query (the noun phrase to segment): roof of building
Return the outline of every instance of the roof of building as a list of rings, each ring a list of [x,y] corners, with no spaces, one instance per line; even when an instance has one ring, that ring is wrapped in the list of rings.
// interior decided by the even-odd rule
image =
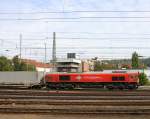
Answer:
[[[62,59],[57,59],[56,62],[59,63],[68,63],[66,62],[70,63],[69,62],[77,63],[81,63],[81,60],[80,59],[68,58],[67,59],[61,58]]]
[[[34,65],[35,67],[46,68],[52,68],[52,64],[42,63],[44,62],[39,62],[35,60],[27,59],[23,59],[24,62],[28,64]]]

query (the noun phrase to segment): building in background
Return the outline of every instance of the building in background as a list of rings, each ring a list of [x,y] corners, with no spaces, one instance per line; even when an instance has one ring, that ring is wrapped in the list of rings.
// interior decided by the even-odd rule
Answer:
[[[82,60],[82,72],[87,72],[92,71],[91,68],[91,62],[88,61],[90,60]]]
[[[93,67],[94,66],[92,61],[91,60],[87,60],[86,58],[86,60],[82,60],[76,57],[76,53],[67,53],[67,58],[65,58],[57,59],[56,64],[58,65],[56,65],[58,73],[59,72],[87,72],[92,71]]]
[[[57,59],[56,64],[57,64],[56,67],[58,72],[81,72],[82,71],[81,68],[81,60],[77,59],[76,58],[76,54],[74,53],[67,53],[67,58],[65,58]]]
[[[66,59],[57,59],[56,64],[57,62],[56,68],[57,66],[57,71],[60,72],[82,72],[81,64],[81,60],[77,59],[68,58]]]
[[[36,70],[36,71],[41,72],[52,72],[52,64],[42,63],[44,62],[39,62],[35,60],[27,59],[23,59],[24,62],[28,65],[28,64],[31,65],[35,66]]]
[[[84,61],[88,66],[89,70],[88,68],[89,71],[94,71],[94,64],[95,60],[91,59],[86,59],[88,60],[84,60]]]

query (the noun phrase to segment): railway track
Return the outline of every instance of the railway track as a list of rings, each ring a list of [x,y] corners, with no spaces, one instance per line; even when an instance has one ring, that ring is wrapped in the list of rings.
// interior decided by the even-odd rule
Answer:
[[[96,91],[90,90],[78,90],[68,91],[52,90],[51,91],[45,90],[0,90],[0,95],[27,95],[42,96],[58,96],[56,95],[61,96],[59,95],[64,96],[68,96],[66,95],[71,96],[148,96],[150,95],[150,91],[145,90],[147,91],[100,91],[94,90]]]
[[[25,113],[46,114],[150,114],[150,92],[146,91],[92,91],[60,91],[56,91],[24,90],[0,90],[0,113]]]
[[[46,99],[63,100],[150,100],[150,96],[31,96],[25,95],[27,96],[23,95],[2,95],[0,98],[1,99],[37,99],[41,100]]]
[[[15,105],[13,104],[18,105],[57,105],[55,106],[60,105],[80,105],[84,106],[85,104],[85,106],[89,105],[96,106],[149,106],[150,100],[83,100],[85,101],[81,100],[39,100],[35,99],[23,100],[10,99],[6,100],[7,99],[1,99],[0,102],[1,107],[3,105]]]
[[[116,108],[112,107],[114,108],[106,107],[107,106],[103,107],[91,108],[90,109],[86,107],[87,108],[80,107],[82,108],[76,108],[78,107],[74,108],[73,107],[69,108],[59,108],[61,109],[53,108],[39,108],[41,109],[33,107],[32,108],[26,107],[28,108],[22,107],[8,107],[4,106],[6,107],[0,107],[0,112],[3,113],[24,113],[22,114],[27,113],[28,113],[32,114],[30,113],[43,114],[147,114],[145,115],[150,114],[150,110],[149,107],[145,108],[146,107],[136,108],[138,107],[134,108],[124,107],[117,108],[119,107]]]

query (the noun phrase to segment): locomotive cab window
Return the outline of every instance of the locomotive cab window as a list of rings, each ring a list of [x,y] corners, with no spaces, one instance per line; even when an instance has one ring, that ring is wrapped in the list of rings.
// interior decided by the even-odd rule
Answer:
[[[113,76],[112,79],[112,81],[124,81],[125,79],[125,77],[124,76],[116,77],[118,76]]]
[[[60,75],[59,78],[59,80],[70,80],[70,76],[66,75]]]

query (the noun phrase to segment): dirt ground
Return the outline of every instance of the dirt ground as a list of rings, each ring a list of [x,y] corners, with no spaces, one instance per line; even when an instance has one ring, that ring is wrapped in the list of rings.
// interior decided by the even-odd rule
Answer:
[[[63,115],[44,115],[28,114],[0,114],[0,119],[150,119],[150,115],[65,115],[67,114]]]

